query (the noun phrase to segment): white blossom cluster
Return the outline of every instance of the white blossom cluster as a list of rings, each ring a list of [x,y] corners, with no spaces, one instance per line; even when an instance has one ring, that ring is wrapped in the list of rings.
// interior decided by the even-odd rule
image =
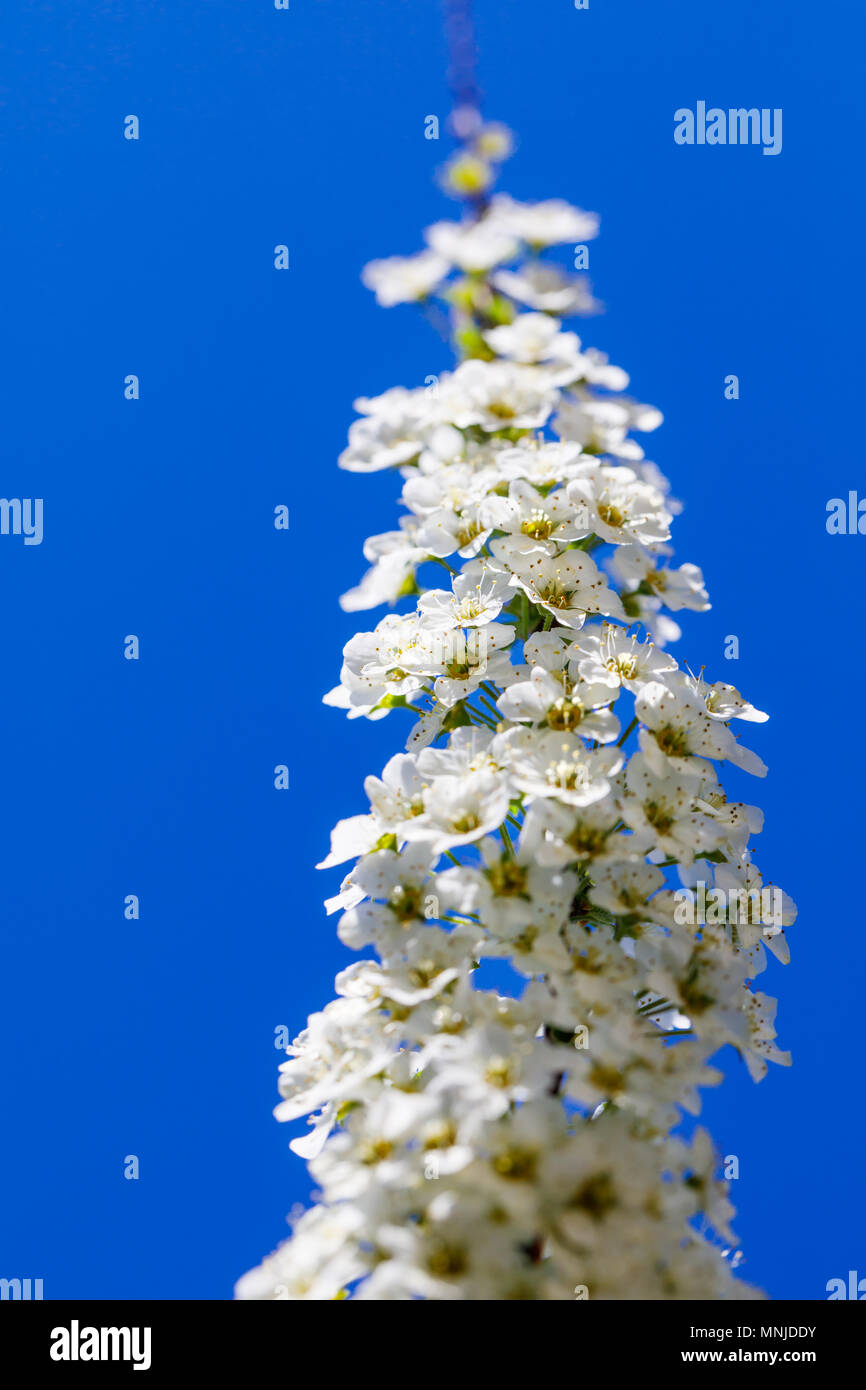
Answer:
[[[544,248],[593,238],[598,219],[557,200],[528,205],[487,193],[468,197],[464,220],[429,227],[421,254],[369,264],[363,277],[383,305],[439,299],[451,313],[460,365],[423,386],[360,400],[341,466],[359,472],[389,469],[400,475],[405,513],[396,529],[371,538],[364,549],[371,568],[342,602],[349,611],[402,604],[346,644],[340,685],[325,700],[357,718],[411,712],[407,745],[364,784],[369,810],[338,822],[324,866],[353,863],[328,911],[340,911],[340,940],[367,955],[337,976],[336,999],[310,1018],[281,1068],[279,1119],[311,1117],[312,1130],[291,1147],[309,1161],[319,1200],[294,1223],[292,1237],[237,1285],[242,1299],[743,1299],[760,1295],[732,1273],[739,1259],[717,1157],[703,1129],[687,1140],[672,1132],[700,1108],[699,1089],[722,1080],[709,1060],[729,1042],[758,1081],[771,1061],[790,1062],[775,1045],[775,1001],[753,986],[770,952],[787,961],[786,934],[751,912],[716,911],[698,926],[683,922],[675,904],[700,881],[757,903],[762,882],[749,843],[763,825],[760,809],[726,798],[718,769],[726,762],[761,777],[767,769],[733,727],[766,719],[730,685],[690,674],[665,649],[680,634],[671,612],[709,607],[700,569],[671,563],[669,486],[633,436],[660,424],[659,412],[626,396],[627,374],[562,326],[561,317],[594,308],[586,283],[543,258]],[[511,993],[483,984],[488,969],[514,977]],[[435,561],[442,567],[442,588],[419,582]],[[796,912],[782,894],[786,924]]]

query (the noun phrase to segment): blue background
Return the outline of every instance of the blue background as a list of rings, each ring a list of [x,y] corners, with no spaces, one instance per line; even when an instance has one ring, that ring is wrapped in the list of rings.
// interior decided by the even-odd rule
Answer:
[[[295,0],[281,13],[267,0],[54,4],[10,2],[4,7],[0,145],[2,320],[2,496],[45,498],[44,544],[0,536],[3,605],[2,1078],[0,1276],[44,1277],[46,1297],[230,1297],[234,1280],[284,1236],[283,1214],[309,1191],[304,1164],[286,1151],[292,1129],[276,1125],[276,1027],[298,1031],[348,959],[320,905],[342,873],[316,874],[334,820],[366,808],[360,781],[402,745],[406,725],[349,723],[319,700],[337,678],[343,641],[380,614],[342,615],[336,599],[361,575],[363,537],[394,525],[396,480],[337,472],[354,396],[420,381],[449,364],[443,345],[413,309],[380,310],[357,278],[367,258],[417,249],[422,226],[456,212],[431,181],[448,150],[446,62],[438,5],[414,0]],[[755,1087],[732,1056],[726,1086],[707,1095],[704,1116],[723,1151],[741,1159],[734,1193],[747,1277],[777,1297],[824,1298],[826,1280],[866,1266],[859,1174],[864,1138],[861,1087],[862,940],[856,864],[862,859],[864,538],[826,535],[826,500],[866,486],[855,406],[863,374],[861,17],[850,4],[594,0],[586,13],[561,0],[477,0],[487,114],[513,125],[521,142],[503,183],[517,197],[564,196],[603,215],[590,272],[608,313],[580,331],[631,373],[634,393],[666,413],[651,450],[687,506],[674,531],[678,557],[704,567],[714,609],[688,621],[680,656],[737,685],[773,718],[745,738],[771,765],[767,783],[738,782],[768,813],[758,861],[800,904],[788,969],[772,964],[759,984],[780,998],[780,1039],[796,1060]],[[784,149],[676,147],[672,112],[697,103],[784,108]],[[444,121],[439,144],[422,137],[428,113]],[[275,244],[290,245],[291,271],[273,269]],[[141,895],[141,921],[124,921],[127,893]],[[291,791],[273,789],[275,764],[291,767]],[[141,660],[122,659],[127,633],[140,635]],[[728,633],[740,636],[740,662],[722,660]],[[140,1181],[123,1179],[124,1155],[140,1156]],[[123,399],[126,374],[140,375],[141,400]],[[290,506],[290,532],[272,529],[278,503]],[[740,401],[723,399],[726,374],[740,376]],[[142,122],[138,143],[122,138],[128,113]]]

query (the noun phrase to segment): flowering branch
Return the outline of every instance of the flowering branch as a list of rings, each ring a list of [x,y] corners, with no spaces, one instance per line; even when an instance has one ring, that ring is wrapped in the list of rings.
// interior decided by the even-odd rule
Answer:
[[[584,278],[564,273],[546,253],[553,245],[581,246],[597,234],[597,218],[558,200],[526,205],[490,190],[512,140],[503,126],[478,126],[443,175],[450,191],[465,201],[464,220],[430,226],[421,254],[371,263],[363,274],[381,304],[436,303],[449,314],[459,365],[422,386],[360,400],[340,466],[356,473],[392,469],[403,481],[400,526],[366,542],[367,574],[341,601],[347,611],[402,605],[346,644],[340,684],[325,700],[355,718],[412,712],[406,747],[364,783],[370,809],[337,824],[324,867],[355,861],[327,911],[341,911],[338,932],[346,946],[375,953],[340,972],[335,1000],[310,1018],[281,1069],[279,1119],[313,1115],[311,1134],[294,1142],[322,1191],[283,1246],[239,1282],[240,1298],[395,1299],[751,1298],[759,1295],[734,1276],[732,1210],[707,1133],[675,1135],[684,1113],[700,1111],[699,1089],[722,1080],[709,1059],[729,1042],[756,1080],[789,1057],[775,1046],[775,1001],[752,987],[768,958],[788,959],[784,929],[797,914],[786,894],[764,885],[749,846],[763,819],[757,807],[727,800],[716,766],[725,762],[763,777],[764,763],[737,740],[731,722],[767,719],[731,686],[692,675],[666,649],[680,634],[671,612],[710,607],[699,568],[671,563],[670,525],[679,505],[633,435],[659,426],[659,412],[628,397],[628,376],[560,322],[597,308]],[[511,966],[512,992],[484,984],[495,961]],[[447,571],[448,588],[426,585],[431,561]]]

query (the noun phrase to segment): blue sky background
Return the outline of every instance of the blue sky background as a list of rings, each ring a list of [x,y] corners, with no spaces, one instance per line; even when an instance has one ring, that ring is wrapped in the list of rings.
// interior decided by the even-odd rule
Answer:
[[[263,0],[61,4],[7,0],[0,26],[2,496],[45,498],[44,544],[0,536],[4,618],[0,1078],[0,1276],[43,1277],[46,1297],[229,1298],[235,1279],[284,1237],[283,1214],[309,1191],[305,1170],[276,1121],[276,1026],[299,1031],[348,959],[320,905],[341,875],[315,873],[335,819],[365,809],[360,782],[403,744],[402,723],[350,724],[319,701],[338,676],[341,646],[360,622],[336,604],[361,573],[363,537],[394,524],[396,481],[337,472],[354,396],[419,382],[449,364],[443,345],[412,309],[380,310],[357,278],[364,260],[420,247],[420,228],[453,210],[431,179],[449,144],[424,141],[424,116],[448,114],[439,8],[432,0],[292,0],[288,13]],[[864,753],[857,694],[864,678],[863,538],[826,535],[826,500],[866,486],[855,406],[863,377],[863,18],[850,4],[595,0],[581,13],[567,0],[477,0],[487,114],[513,125],[521,142],[504,184],[517,197],[563,196],[602,214],[591,279],[609,310],[581,333],[631,372],[634,393],[666,413],[651,450],[687,506],[674,531],[678,557],[704,567],[714,609],[689,621],[680,656],[737,685],[773,718],[749,738],[772,771],[748,789],[768,814],[758,861],[800,904],[789,968],[771,965],[761,985],[780,998],[780,1037],[796,1061],[755,1087],[732,1056],[726,1085],[706,1098],[704,1119],[742,1174],[733,1187],[747,1276],[777,1298],[822,1299],[827,1279],[866,1267],[862,1202],[862,944],[859,890]],[[672,112],[696,103],[783,108],[784,152],[675,146]],[[291,792],[273,790],[274,764],[290,765]],[[122,659],[125,634],[141,636],[141,661]],[[125,894],[141,895],[141,921],[124,921]],[[292,270],[274,271],[273,247],[290,245]],[[288,534],[271,526],[276,503],[292,510]],[[722,660],[727,633],[740,636],[740,662]],[[126,374],[141,376],[141,400],[123,400]],[[140,116],[141,140],[123,140],[123,117]],[[140,1156],[140,1181],[123,1179],[123,1157]],[[723,399],[726,374],[740,376],[741,400]]]

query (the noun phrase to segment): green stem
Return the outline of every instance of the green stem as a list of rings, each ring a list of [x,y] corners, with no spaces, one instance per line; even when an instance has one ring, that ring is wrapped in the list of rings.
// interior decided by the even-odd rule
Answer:
[[[452,576],[456,576],[459,572],[450,565],[444,558],[432,555],[427,558],[433,562],[437,563],[444,567]]]
[[[634,717],[620,737],[617,741],[617,746],[622,747],[634,729],[640,722],[638,718]]]
[[[497,728],[497,723],[495,723],[481,710],[467,703],[465,706],[466,710],[478,725],[485,727],[495,732]]]

